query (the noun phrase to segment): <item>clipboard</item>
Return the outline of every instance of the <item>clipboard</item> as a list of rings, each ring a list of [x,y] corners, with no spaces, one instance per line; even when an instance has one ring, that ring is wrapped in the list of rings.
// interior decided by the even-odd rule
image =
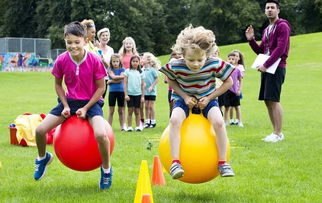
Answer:
[[[258,54],[258,55],[255,60],[251,67],[252,68],[257,70],[259,66],[264,64],[268,59],[270,56],[263,54]],[[275,74],[275,72],[281,60],[281,58],[278,58],[275,62],[275,63],[271,65],[271,66],[267,68],[266,72],[271,74]]]

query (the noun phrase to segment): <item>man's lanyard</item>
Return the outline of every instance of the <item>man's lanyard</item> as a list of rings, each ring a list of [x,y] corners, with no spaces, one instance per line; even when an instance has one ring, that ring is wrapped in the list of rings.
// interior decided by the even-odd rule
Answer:
[[[270,55],[269,44],[270,38],[270,34],[275,32],[276,26],[275,22],[274,24],[268,26],[265,31],[265,36],[267,44],[266,44],[267,46],[267,50],[266,54],[269,55]]]

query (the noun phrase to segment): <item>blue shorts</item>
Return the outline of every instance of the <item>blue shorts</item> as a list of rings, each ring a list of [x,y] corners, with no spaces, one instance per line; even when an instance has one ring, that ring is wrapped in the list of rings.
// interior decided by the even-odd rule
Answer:
[[[103,117],[103,113],[102,108],[104,104],[104,102],[103,100],[99,100],[87,111],[86,116],[87,117],[93,117],[99,115]],[[67,99],[67,102],[69,106],[71,115],[75,115],[77,110],[85,106],[89,101],[90,100],[79,100]],[[61,112],[63,111],[64,107],[59,98],[58,101],[58,105],[49,112],[49,113],[57,116],[61,116]]]
[[[176,100],[173,106],[173,109],[178,107],[183,109],[186,115],[187,118],[189,114],[189,109],[187,105],[185,103],[183,99],[182,98],[177,100]],[[205,118],[207,118],[208,113],[211,108],[214,107],[219,107],[218,100],[216,99],[212,100],[211,100],[206,107],[206,108],[203,109],[202,112]],[[200,113],[200,109],[194,108],[192,109],[192,113]]]

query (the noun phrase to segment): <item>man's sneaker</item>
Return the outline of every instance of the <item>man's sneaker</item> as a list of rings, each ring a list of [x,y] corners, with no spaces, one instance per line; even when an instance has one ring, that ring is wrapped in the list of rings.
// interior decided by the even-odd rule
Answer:
[[[132,132],[133,130],[133,128],[131,127],[129,127],[125,130],[128,132]]]
[[[39,180],[45,175],[47,166],[51,163],[53,159],[53,155],[51,153],[47,152],[46,151],[46,155],[45,158],[39,161],[37,158],[35,162],[35,167],[34,178],[35,180]]]
[[[99,184],[99,188],[102,190],[109,189],[111,187],[112,183],[112,166],[110,169],[110,173],[104,173],[103,169],[102,168],[101,166],[101,176]]]
[[[273,133],[262,139],[264,142],[278,142],[284,140],[284,136],[282,132],[280,137],[279,135],[278,135],[274,133]]]
[[[184,173],[184,171],[181,165],[182,164],[180,164],[176,162],[172,163],[172,164],[170,168],[170,175],[171,175],[173,179],[177,179],[183,177]]]
[[[224,177],[233,177],[235,175],[231,167],[228,163],[226,163],[218,165],[218,169],[221,176]]]

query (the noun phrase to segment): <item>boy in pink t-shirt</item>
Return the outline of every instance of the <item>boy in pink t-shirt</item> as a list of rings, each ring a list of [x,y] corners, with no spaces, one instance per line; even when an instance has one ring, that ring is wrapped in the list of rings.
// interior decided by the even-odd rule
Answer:
[[[110,165],[110,156],[109,151],[110,142],[107,136],[106,125],[110,125],[103,119],[103,114],[102,107],[104,103],[102,99],[102,95],[105,90],[105,76],[107,75],[103,64],[98,56],[89,52],[84,49],[85,44],[86,30],[79,22],[73,22],[65,26],[64,31],[64,37],[67,51],[57,57],[52,73],[55,78],[55,87],[58,97],[59,104],[53,109],[49,113],[36,129],[36,140],[38,151],[38,157],[35,162],[36,165],[34,175],[34,180],[39,180],[45,175],[46,169],[53,159],[53,155],[46,151],[46,133],[55,127],[62,123],[72,115],[76,114],[81,119],[87,119],[93,128],[94,134],[97,141],[102,160],[101,173],[101,177],[99,186],[101,190],[109,189],[112,183],[112,169]],[[66,93],[62,83],[63,79],[67,88]]]

